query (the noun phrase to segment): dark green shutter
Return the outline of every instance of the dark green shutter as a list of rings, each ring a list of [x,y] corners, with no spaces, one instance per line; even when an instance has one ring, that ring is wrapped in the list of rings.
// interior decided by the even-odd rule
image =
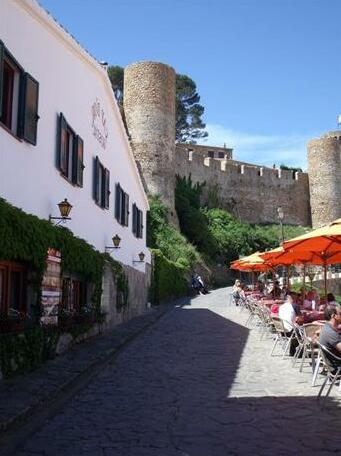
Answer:
[[[58,140],[57,151],[58,157],[57,159],[58,167],[62,173],[66,176],[68,175],[68,150],[69,144],[68,146],[67,131],[67,123],[65,118],[61,112],[59,119],[59,129]]]
[[[23,138],[28,142],[36,146],[37,138],[37,129],[39,117],[38,114],[39,85],[39,84],[30,74],[26,73],[23,76],[23,86],[24,88],[21,94],[23,98],[22,103],[23,108],[21,112],[22,118],[19,122],[22,126]]]
[[[141,238],[143,237],[143,211],[138,210],[138,237]]]
[[[115,217],[120,223],[120,215],[121,209],[120,211],[121,195],[121,191],[120,184],[116,184],[115,189]]]
[[[83,141],[81,137],[77,135],[74,139],[74,177],[73,181],[77,186],[82,187],[83,185],[83,173],[84,165],[83,161],[84,149],[84,145]]]
[[[2,103],[3,85],[3,74],[4,50],[4,46],[1,40],[0,41],[0,118],[2,114]]]
[[[120,217],[119,221],[121,225],[124,225],[125,223],[125,216],[124,218],[125,212],[125,193],[120,187]]]
[[[104,207],[109,210],[110,189],[110,171],[107,169],[105,169],[104,172],[104,186],[103,184],[104,190]]]
[[[95,160],[94,158],[93,177],[93,197],[97,204],[100,202],[99,185],[99,181],[100,175],[99,177],[100,169],[100,163],[98,157],[96,156]]]
[[[124,225],[127,226],[129,225],[129,196],[126,192],[125,194],[124,215]]]
[[[137,208],[135,202],[132,207],[132,231],[137,237]]]

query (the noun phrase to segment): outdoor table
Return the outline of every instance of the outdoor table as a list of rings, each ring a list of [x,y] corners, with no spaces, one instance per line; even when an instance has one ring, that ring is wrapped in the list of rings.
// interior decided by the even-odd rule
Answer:
[[[259,302],[262,304],[268,307],[272,307],[270,306],[277,304],[275,305],[279,305],[285,302],[283,300],[275,299],[263,299]]]
[[[324,320],[324,312],[322,311],[304,311],[303,309],[302,313],[304,324],[309,323],[315,322],[317,321]]]
[[[260,292],[258,291],[247,290],[249,291],[244,291],[244,292],[246,296],[259,297],[260,297],[264,295]]]

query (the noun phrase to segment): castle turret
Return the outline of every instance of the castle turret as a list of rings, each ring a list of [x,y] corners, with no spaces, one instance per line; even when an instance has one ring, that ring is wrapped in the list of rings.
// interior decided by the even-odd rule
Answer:
[[[124,73],[124,112],[133,152],[147,192],[160,195],[169,209],[170,220],[177,224],[174,199],[175,175],[175,166],[174,162],[175,156],[175,73],[174,69],[167,65],[159,63],[146,61],[135,63],[126,67]]]
[[[321,226],[341,217],[341,159],[340,155],[341,151],[341,131],[329,132],[318,139],[311,140],[308,144],[308,167],[312,220],[312,224],[314,228]]]

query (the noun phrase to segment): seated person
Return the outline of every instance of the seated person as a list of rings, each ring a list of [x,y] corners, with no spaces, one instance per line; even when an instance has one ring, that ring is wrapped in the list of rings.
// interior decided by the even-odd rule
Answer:
[[[305,298],[303,304],[303,308],[307,310],[311,310],[312,308],[312,301],[314,297],[314,294],[311,289],[307,294],[306,292]]]
[[[320,301],[320,297],[317,291],[318,290],[312,289],[311,292],[312,308],[314,309],[318,309],[321,303]]]
[[[294,305],[293,293],[289,293],[286,298],[285,303],[281,304],[279,308],[279,318],[283,319],[283,324],[285,332],[289,335],[293,330],[293,328],[296,322],[298,317],[295,310]],[[290,356],[294,356],[298,343],[296,339],[292,338],[290,346]]]
[[[292,291],[288,294],[292,297],[292,305],[294,309],[296,316],[301,316],[301,304],[300,297],[298,293]]]
[[[294,307],[294,303],[293,294],[289,293],[286,298],[286,301],[282,304],[280,305],[278,315],[279,313],[279,317],[283,320],[284,329],[288,332],[291,332],[293,328],[293,324],[297,321],[296,320],[297,315]]]
[[[274,283],[271,291],[270,294],[273,299],[277,299],[280,298],[281,294],[281,291],[278,280],[277,282],[276,280]]]
[[[335,299],[334,295],[332,293],[328,293],[327,296],[327,302],[326,304],[328,305],[337,306],[338,304],[336,300]]]
[[[241,284],[240,280],[236,279],[232,289],[232,295],[234,299],[235,304],[238,306],[240,301],[241,300],[245,299],[245,294]]]
[[[341,311],[339,307],[335,306],[327,305],[324,311],[324,315],[326,322],[321,330],[319,341],[323,345],[330,351],[337,356],[341,358],[341,336],[338,331],[338,325],[341,324]],[[338,367],[338,363],[334,359],[330,358],[331,362],[334,366],[334,367]]]
[[[285,284],[282,288],[280,298],[284,300],[285,300],[286,296],[290,291],[286,285]]]
[[[262,293],[264,289],[264,285],[262,281],[258,280],[256,287],[257,290],[261,293]]]

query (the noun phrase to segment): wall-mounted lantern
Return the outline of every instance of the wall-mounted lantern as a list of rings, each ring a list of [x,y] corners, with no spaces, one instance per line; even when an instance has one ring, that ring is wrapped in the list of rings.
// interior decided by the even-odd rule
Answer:
[[[116,234],[112,237],[113,246],[106,246],[105,249],[107,251],[118,249],[120,248],[120,246],[121,238]]]
[[[142,251],[138,254],[139,260],[133,260],[133,263],[143,263],[145,258],[145,255],[143,251]]]
[[[59,203],[58,204],[59,209],[60,213],[60,217],[49,216],[49,221],[55,220],[59,220],[56,224],[56,226],[60,224],[60,223],[64,223],[68,220],[72,220],[69,216],[70,213],[73,206],[68,202],[67,198],[64,199],[64,200]]]

